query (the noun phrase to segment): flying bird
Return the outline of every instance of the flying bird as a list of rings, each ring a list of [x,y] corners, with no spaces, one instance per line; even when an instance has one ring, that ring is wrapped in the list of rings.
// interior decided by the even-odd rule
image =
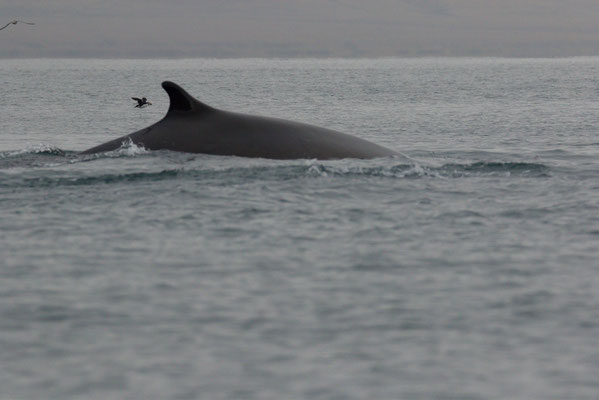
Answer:
[[[28,22],[16,20],[14,20],[8,23],[4,26],[0,28],[1,31],[7,27],[12,24],[15,25],[18,23],[22,23],[30,25],[35,25],[35,23]]]
[[[142,99],[136,97],[132,97],[132,100],[135,100],[138,104],[134,107],[137,108],[142,108],[147,105],[152,105],[152,103],[147,101],[147,100],[145,97],[141,98]]]

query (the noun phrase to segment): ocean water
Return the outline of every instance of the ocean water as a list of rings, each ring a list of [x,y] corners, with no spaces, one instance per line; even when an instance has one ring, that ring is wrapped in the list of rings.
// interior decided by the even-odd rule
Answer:
[[[0,231],[0,399],[599,399],[599,57],[562,59],[465,59],[265,60],[261,59],[127,60],[24,59],[0,60]],[[79,156],[77,152],[154,123],[166,113],[168,98],[159,85],[164,79],[177,82],[201,101],[225,109],[297,120],[340,130],[398,150],[403,156],[371,160],[281,161],[177,153],[127,146],[106,154]],[[136,110],[131,96],[146,96],[154,105]]]

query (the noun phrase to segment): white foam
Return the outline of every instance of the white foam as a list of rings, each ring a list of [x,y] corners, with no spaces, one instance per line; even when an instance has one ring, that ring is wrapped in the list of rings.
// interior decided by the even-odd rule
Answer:
[[[23,149],[12,151],[7,152],[0,154],[1,158],[16,156],[26,154],[48,153],[53,154],[64,154],[64,151],[57,147],[46,144],[40,143],[41,144],[32,145],[28,146]]]

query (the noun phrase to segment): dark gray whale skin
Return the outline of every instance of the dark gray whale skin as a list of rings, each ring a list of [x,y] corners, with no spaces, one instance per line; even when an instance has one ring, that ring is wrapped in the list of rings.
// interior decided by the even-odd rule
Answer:
[[[398,155],[394,151],[362,139],[336,131],[307,124],[275,118],[248,115],[215,109],[198,101],[173,82],[166,81],[161,84],[170,98],[170,107],[164,118],[151,126],[84,151],[80,154],[90,154],[115,150],[130,141],[149,150],[158,150],[163,149],[183,152],[245,157],[255,157],[271,159],[313,159],[372,158]]]

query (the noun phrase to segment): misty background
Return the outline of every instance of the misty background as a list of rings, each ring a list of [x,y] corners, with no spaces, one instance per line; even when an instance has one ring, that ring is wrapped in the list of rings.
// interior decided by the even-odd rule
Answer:
[[[599,0],[368,0],[168,0],[0,0],[0,26],[14,19],[36,22],[35,26],[11,25],[0,32],[0,57],[317,57],[457,56],[545,57],[599,55]]]

